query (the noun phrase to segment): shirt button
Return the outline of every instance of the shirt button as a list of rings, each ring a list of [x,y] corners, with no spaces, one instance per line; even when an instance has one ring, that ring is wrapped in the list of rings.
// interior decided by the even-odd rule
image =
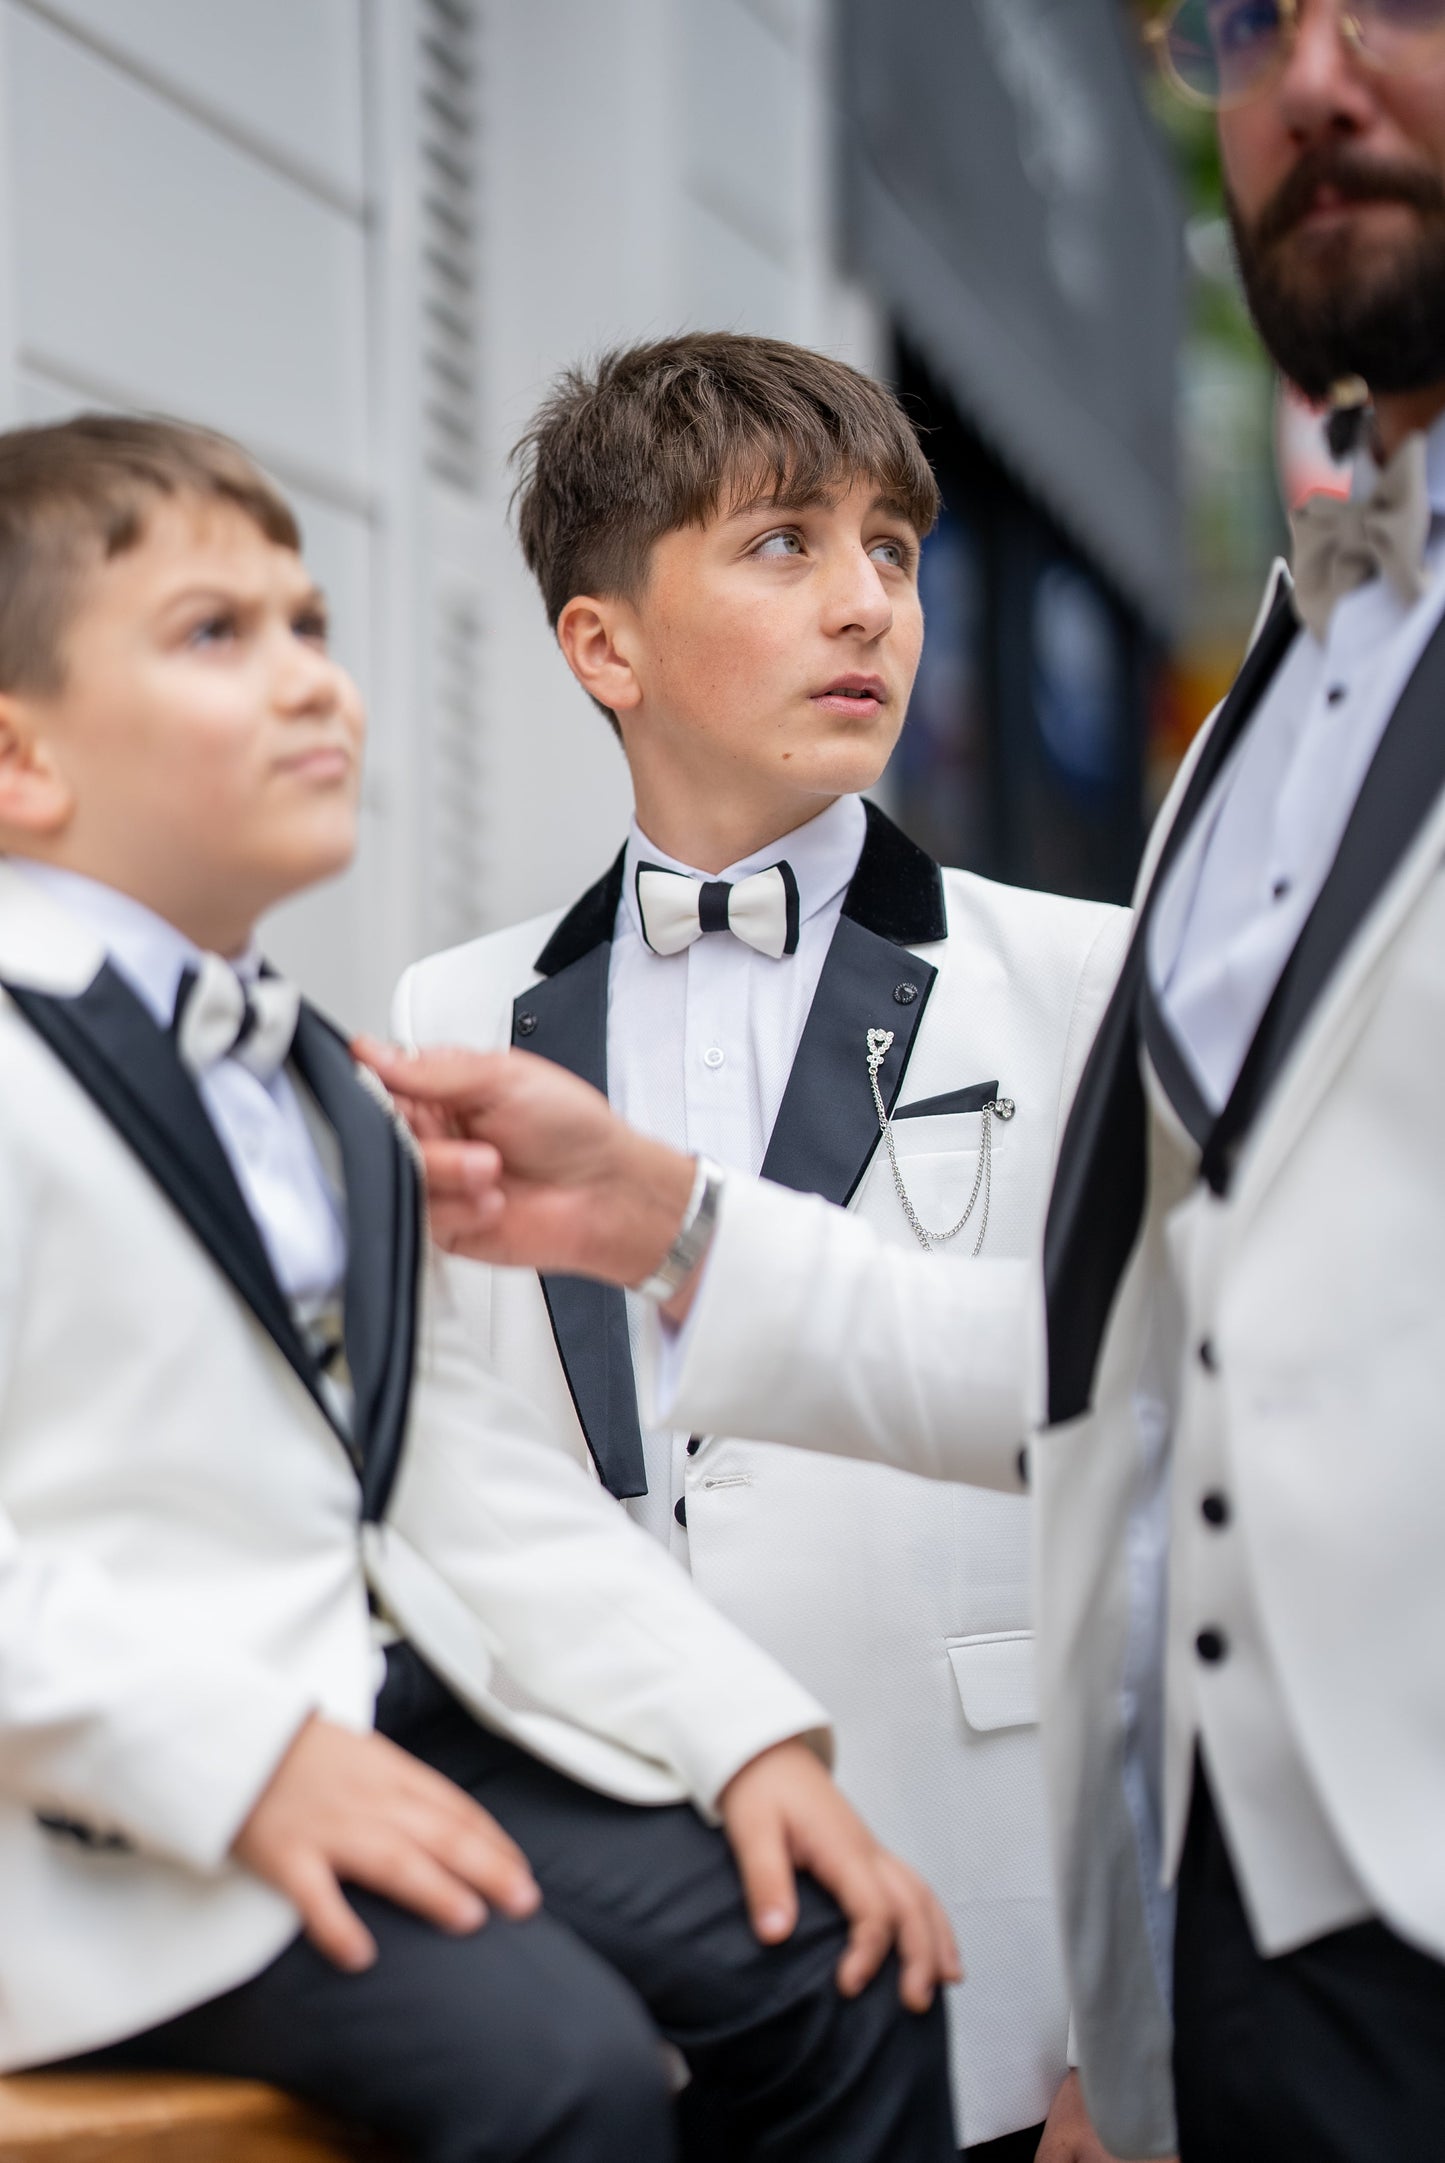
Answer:
[[[686,1498],[681,1496],[677,1500],[674,1507],[674,1517],[679,1526],[685,1529],[687,1522]]]
[[[1227,1657],[1228,1643],[1223,1632],[1213,1627],[1206,1627],[1199,1632],[1195,1641],[1195,1648],[1200,1661],[1213,1666],[1220,1663]]]
[[[1338,683],[1330,687],[1327,693],[1327,703],[1332,706],[1336,706],[1347,697],[1347,687]]]
[[[708,1069],[715,1070],[721,1068],[725,1062],[725,1054],[721,1047],[711,1046],[703,1053],[703,1062]]]
[[[1212,1339],[1206,1338],[1198,1346],[1198,1358],[1201,1365],[1210,1374],[1219,1372],[1219,1358]]]
[[[1274,881],[1271,889],[1272,897],[1275,901],[1280,901],[1287,897],[1291,891],[1292,883],[1288,878],[1280,878]]]
[[[1211,1491],[1203,1497],[1200,1505],[1203,1518],[1211,1527],[1222,1528],[1228,1524],[1232,1513],[1228,1497],[1220,1491]]]

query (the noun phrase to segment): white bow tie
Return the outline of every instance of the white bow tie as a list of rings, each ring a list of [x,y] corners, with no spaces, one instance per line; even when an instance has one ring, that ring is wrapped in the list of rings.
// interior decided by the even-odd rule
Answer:
[[[266,1084],[273,1080],[291,1051],[299,1014],[299,991],[280,977],[265,976],[248,985],[222,957],[207,952],[198,968],[186,967],[178,987],[173,1027],[181,1060],[196,1080],[226,1057],[233,1057]]]
[[[721,880],[702,880],[655,865],[639,863],[636,875],[637,902],[646,942],[653,951],[664,956],[680,953],[707,932],[728,931],[753,949],[778,960],[797,951],[800,917],[798,887],[790,865],[783,860],[735,884]]]
[[[1379,473],[1369,497],[1338,499],[1322,494],[1308,497],[1293,514],[1295,604],[1300,617],[1322,643],[1336,602],[1377,573],[1386,578],[1407,606],[1419,599],[1425,588],[1423,558],[1431,521],[1425,437],[1417,432],[1409,436]]]

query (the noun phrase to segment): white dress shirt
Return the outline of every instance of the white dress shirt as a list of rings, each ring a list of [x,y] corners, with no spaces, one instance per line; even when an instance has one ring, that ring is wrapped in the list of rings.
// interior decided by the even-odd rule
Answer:
[[[727,931],[706,934],[680,954],[659,957],[644,942],[634,882],[639,860],[703,879],[712,876],[666,855],[632,823],[627,844],[623,885],[610,959],[607,1046],[609,1098],[627,1121],[675,1147],[755,1175],[761,1167],[846,892],[861,853],[866,823],[862,802],[844,796],[807,824],[715,875],[734,882],[786,859],[798,883],[800,924],[797,952],[778,961],[754,950]],[[630,1514],[686,1563],[688,1536],[674,1513],[684,1487],[687,1434],[653,1430],[642,1437],[649,1493],[626,1504]],[[645,1302],[628,1294],[629,1327],[635,1364],[639,1357]]]
[[[344,1278],[347,1252],[343,1200],[328,1181],[293,1082],[283,1068],[268,1085],[230,1057],[218,1061],[197,1082],[202,1102],[231,1165],[283,1292],[303,1318],[335,1298]],[[18,859],[10,861],[47,888],[64,908],[87,923],[117,970],[163,1030],[170,1028],[182,972],[200,962],[201,952],[183,933],[133,898],[80,874]],[[255,981],[262,962],[255,946],[232,964],[243,981]]]
[[[1386,725],[1445,608],[1445,420],[1428,436],[1427,481],[1433,516],[1426,558],[1427,590],[1411,605],[1378,576],[1338,600],[1322,642],[1306,629],[1297,636],[1217,780],[1162,889],[1151,923],[1148,958],[1152,987],[1206,1102],[1217,1112],[1226,1105],[1273,992],[1326,879]],[[1223,1542],[1200,1515],[1198,1497],[1230,1488],[1229,1438],[1217,1421],[1195,1416],[1163,1439],[1172,1456],[1168,1586],[1164,1543],[1146,1543],[1157,1576],[1153,1661],[1162,1663],[1166,1612],[1169,1643],[1170,1783],[1165,1800],[1165,1872],[1177,1862],[1187,1807],[1188,1768],[1194,1741],[1202,1747],[1257,1945],[1265,1955],[1278,1954],[1369,1916],[1371,1903],[1325,1815],[1297,1746],[1263,1633],[1239,1539]],[[1197,1627],[1224,1623],[1230,1649],[1227,1666],[1217,1670],[1205,1711],[1191,1648]],[[1190,1233],[1187,1199],[1171,1218],[1169,1250],[1181,1297],[1189,1269]],[[1356,494],[1372,486],[1374,464],[1365,453],[1356,468]]]
[[[1428,587],[1420,601],[1408,605],[1385,580],[1375,577],[1336,603],[1323,644],[1306,630],[1297,637],[1239,743],[1235,746],[1163,887],[1151,922],[1149,958],[1152,985],[1206,1101],[1218,1112],[1226,1104],[1265,1009],[1328,874],[1371,761],[1401,694],[1445,608],[1445,425],[1442,418],[1427,438],[1427,484],[1433,516],[1426,560]],[[1373,485],[1374,461],[1364,452],[1357,467],[1355,493]]]

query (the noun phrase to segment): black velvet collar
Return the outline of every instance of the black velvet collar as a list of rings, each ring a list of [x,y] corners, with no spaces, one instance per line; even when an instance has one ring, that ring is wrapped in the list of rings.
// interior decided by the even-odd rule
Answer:
[[[866,833],[860,858],[843,903],[842,915],[899,946],[919,946],[947,938],[947,921],[940,867],[875,805],[865,799]],[[625,849],[605,874],[560,921],[534,965],[544,977],[552,977],[612,937],[622,895]]]

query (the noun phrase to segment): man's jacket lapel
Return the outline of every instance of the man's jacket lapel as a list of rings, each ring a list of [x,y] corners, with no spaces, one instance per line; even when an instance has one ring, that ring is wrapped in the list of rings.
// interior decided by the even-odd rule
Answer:
[[[1295,1044],[1350,945],[1437,804],[1445,781],[1445,629],[1443,625],[1432,637],[1405,688],[1370,765],[1331,868],[1265,1012],[1235,1086],[1205,1146],[1202,1169],[1214,1192],[1227,1193],[1241,1144],[1266,1103]]]
[[[66,997],[28,985],[5,983],[11,999],[129,1145],[256,1316],[329,1419],[314,1362],[297,1329],[228,1160],[169,1035],[160,1029],[121,976],[107,964],[81,994]]]
[[[423,1216],[419,1173],[383,1104],[363,1085],[344,1039],[324,1018],[303,1002],[293,1054],[296,1067],[338,1138],[346,1198],[348,1262],[344,1303],[344,1338],[354,1398],[353,1430],[361,1457],[364,1517],[375,1521],[383,1514],[403,1443],[416,1354],[416,1317],[423,1242]]]
[[[931,944],[947,937],[947,922],[939,867],[870,802],[864,846],[828,951],[762,1165],[764,1179],[844,1205],[853,1197],[881,1134],[867,1074],[867,1034],[870,1029],[892,1030],[894,1039],[879,1075],[880,1091],[890,1112],[900,1090],[916,1035],[938,972],[932,964],[899,948]]]
[[[1087,1061],[1066,1128],[1047,1219],[1044,1259],[1048,1357],[1048,1420],[1058,1424],[1085,1412],[1091,1400],[1095,1368],[1113,1300],[1143,1218],[1146,1182],[1146,1110],[1140,1066],[1140,1013],[1153,902],[1219,771],[1281,663],[1299,627],[1289,593],[1281,593],[1243,666],[1194,769],[1139,907],[1121,975]]]
[[[619,1499],[646,1494],[647,1483],[624,1292],[588,1279],[548,1272],[541,1280],[556,1343],[580,1424],[604,1486]],[[622,887],[623,859],[620,855],[607,875],[564,917],[536,963],[543,979],[514,1001],[512,1042],[564,1066],[606,1093],[608,982],[612,936]]]

